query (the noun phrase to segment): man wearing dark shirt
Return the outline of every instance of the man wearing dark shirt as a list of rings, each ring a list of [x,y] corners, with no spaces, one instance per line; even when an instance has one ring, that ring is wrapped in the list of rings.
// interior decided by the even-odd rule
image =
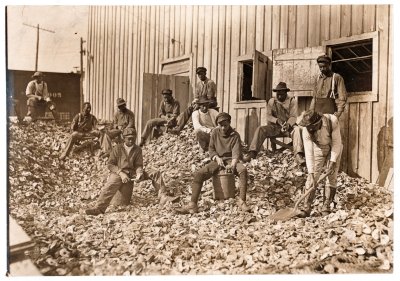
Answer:
[[[159,114],[159,118],[156,118],[148,120],[142,133],[141,138],[140,146],[143,146],[155,128],[161,126],[165,126],[168,128],[173,128],[176,124],[176,119],[180,112],[180,106],[179,102],[175,100],[172,96],[172,90],[168,89],[164,89],[161,93],[163,96],[163,100],[160,105]]]
[[[248,211],[249,209],[246,204],[247,178],[247,170],[245,166],[238,161],[242,158],[241,143],[240,136],[230,125],[231,121],[231,117],[228,113],[222,112],[217,115],[216,120],[218,126],[212,131],[209,146],[209,154],[212,161],[195,173],[193,182],[192,183],[192,190],[191,201],[188,205],[176,211],[183,214],[199,212],[197,204],[203,183],[205,181],[209,179],[221,169],[229,166],[232,170],[233,173],[239,176],[239,183],[240,197],[238,201],[239,208],[243,211]]]
[[[100,132],[96,128],[97,124],[97,120],[94,115],[90,114],[91,110],[91,105],[88,101],[83,104],[83,108],[82,112],[77,114],[74,118],[71,124],[71,130],[72,134],[68,139],[64,150],[61,155],[59,159],[64,160],[69,154],[73,146],[77,141],[81,140],[85,137],[94,137],[92,138],[100,137]]]

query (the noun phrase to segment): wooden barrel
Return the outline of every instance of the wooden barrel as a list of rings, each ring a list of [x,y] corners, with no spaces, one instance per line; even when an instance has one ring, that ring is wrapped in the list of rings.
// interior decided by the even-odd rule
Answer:
[[[233,198],[235,195],[235,182],[234,175],[231,173],[227,173],[224,171],[220,171],[219,173],[213,176],[212,181],[214,189],[214,198],[218,200],[221,199]]]

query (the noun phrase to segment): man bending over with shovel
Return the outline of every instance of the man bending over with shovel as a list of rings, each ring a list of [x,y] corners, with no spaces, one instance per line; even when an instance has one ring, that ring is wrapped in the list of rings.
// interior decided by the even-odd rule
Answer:
[[[299,125],[307,129],[302,129],[306,163],[308,172],[306,188],[315,188],[305,199],[305,207],[299,216],[306,217],[310,215],[313,201],[315,196],[316,185],[321,173],[326,165],[328,177],[324,190],[323,197],[324,198],[322,210],[323,215],[329,214],[330,210],[330,206],[334,199],[336,193],[337,183],[337,176],[340,164],[341,155],[343,146],[342,143],[338,118],[332,114],[322,114],[311,110],[309,110],[302,113],[299,117]]]

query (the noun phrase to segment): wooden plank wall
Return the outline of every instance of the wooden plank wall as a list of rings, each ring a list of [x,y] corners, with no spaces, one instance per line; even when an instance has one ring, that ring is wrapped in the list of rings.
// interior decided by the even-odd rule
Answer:
[[[269,52],[274,49],[316,47],[326,40],[359,34],[366,32],[379,31],[379,79],[379,101],[356,104],[350,104],[342,121],[343,128],[355,138],[349,138],[345,146],[344,158],[348,159],[347,166],[356,173],[374,182],[379,175],[378,166],[378,135],[392,116],[392,59],[391,36],[392,6],[388,5],[295,5],[291,6],[91,6],[89,12],[87,46],[88,50],[85,95],[93,105],[93,113],[100,119],[111,119],[115,108],[115,99],[120,96],[126,99],[130,108],[136,112],[140,112],[142,81],[142,72],[159,73],[161,61],[184,55],[193,54],[190,73],[191,87],[194,87],[196,76],[193,70],[198,66],[205,66],[208,70],[208,76],[216,82],[218,91],[217,95],[221,110],[231,113],[236,118],[233,105],[237,98],[237,56],[251,53],[255,48],[262,52]]]

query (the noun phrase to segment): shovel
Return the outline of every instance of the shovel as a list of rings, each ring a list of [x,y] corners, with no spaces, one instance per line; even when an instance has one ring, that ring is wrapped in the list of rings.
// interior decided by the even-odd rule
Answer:
[[[305,197],[311,193],[311,191],[315,190],[319,183],[323,180],[328,176],[328,173],[324,173],[326,174],[321,175],[314,187],[308,189],[305,193],[305,194],[300,197],[296,202],[293,208],[285,208],[278,211],[274,214],[272,214],[269,218],[275,221],[282,220],[280,221],[285,221],[290,219],[300,214],[299,209],[298,211],[298,206],[303,199],[307,198]]]

